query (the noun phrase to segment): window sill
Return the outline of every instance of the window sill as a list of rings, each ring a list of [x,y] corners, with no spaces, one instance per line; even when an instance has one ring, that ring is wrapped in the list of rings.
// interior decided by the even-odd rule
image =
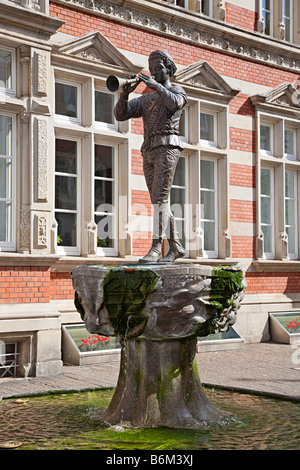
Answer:
[[[102,264],[112,266],[116,266],[128,264],[138,264],[139,260],[142,256],[126,256],[125,258],[104,256],[65,256],[50,254],[48,255],[28,254],[1,252],[0,255],[0,266],[23,267],[35,266],[38,267],[50,267],[52,272],[68,272],[73,268],[82,265]],[[221,265],[236,265],[238,261],[230,259],[193,258],[184,258],[176,261],[176,264],[196,264],[216,266]]]
[[[284,273],[291,272],[300,272],[300,260],[275,260],[262,259],[258,260],[254,260],[252,264],[256,272],[286,272]]]

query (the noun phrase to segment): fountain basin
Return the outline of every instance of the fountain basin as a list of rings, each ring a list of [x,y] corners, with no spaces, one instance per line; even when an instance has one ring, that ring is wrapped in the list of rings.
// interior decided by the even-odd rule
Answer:
[[[148,427],[165,426],[175,428],[193,428],[221,421],[227,414],[213,407],[206,398],[201,385],[195,358],[197,337],[228,329],[236,320],[236,314],[244,294],[245,283],[243,270],[237,267],[215,267],[186,264],[155,264],[147,267],[138,265],[110,268],[106,266],[83,266],[75,268],[71,273],[75,292],[75,304],[89,332],[111,336],[118,336],[121,344],[121,359],[119,377],[116,390],[109,406],[103,413],[103,420],[113,425],[126,422],[138,427]]]

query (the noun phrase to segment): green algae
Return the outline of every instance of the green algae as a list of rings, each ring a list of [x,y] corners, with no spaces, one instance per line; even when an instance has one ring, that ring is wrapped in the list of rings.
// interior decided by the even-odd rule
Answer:
[[[206,388],[205,392],[212,404],[232,413],[234,418],[223,425],[213,425],[203,429],[190,429],[184,430],[163,428],[143,429],[128,427],[126,423],[122,423],[118,426],[103,425],[98,416],[100,408],[107,406],[114,390],[99,390],[91,392],[83,392],[31,397],[27,403],[22,405],[15,404],[14,400],[4,399],[0,404],[1,417],[0,426],[1,440],[17,440],[23,442],[22,446],[13,450],[139,450],[199,450],[203,449],[220,450],[300,450],[300,403],[219,389]]]
[[[159,277],[156,273],[149,269],[142,269],[127,267],[121,269],[111,269],[105,277],[103,283],[103,302],[101,308],[105,306],[109,314],[109,317],[115,332],[121,337],[130,338],[133,333],[136,335],[138,330],[142,330],[147,321],[147,317],[143,313],[148,295],[155,290]]]

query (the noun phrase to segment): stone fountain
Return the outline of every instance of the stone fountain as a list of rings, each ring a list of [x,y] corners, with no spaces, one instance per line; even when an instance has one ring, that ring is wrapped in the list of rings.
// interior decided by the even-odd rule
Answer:
[[[101,266],[81,266],[72,270],[73,286],[75,290],[75,305],[85,323],[87,330],[92,333],[119,337],[121,346],[121,361],[117,386],[109,407],[102,412],[101,419],[112,425],[124,423],[143,428],[161,426],[175,428],[197,428],[208,424],[221,422],[227,414],[213,407],[209,402],[202,388],[195,358],[197,338],[206,336],[213,333],[227,330],[236,321],[236,313],[244,294],[245,283],[243,270],[237,267],[214,267],[181,263],[171,264],[158,263],[146,266],[136,265],[115,267]]]

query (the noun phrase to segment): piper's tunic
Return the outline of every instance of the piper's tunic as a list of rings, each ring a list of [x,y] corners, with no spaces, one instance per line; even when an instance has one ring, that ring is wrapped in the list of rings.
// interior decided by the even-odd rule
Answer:
[[[123,121],[132,118],[137,118],[142,117],[144,126],[144,141],[141,150],[143,154],[156,148],[162,146],[168,146],[183,149],[179,136],[179,123],[182,111],[187,101],[187,97],[185,92],[180,86],[172,86],[169,90],[159,84],[158,90],[134,99],[130,101],[121,96],[115,107],[115,116],[118,121]]]

